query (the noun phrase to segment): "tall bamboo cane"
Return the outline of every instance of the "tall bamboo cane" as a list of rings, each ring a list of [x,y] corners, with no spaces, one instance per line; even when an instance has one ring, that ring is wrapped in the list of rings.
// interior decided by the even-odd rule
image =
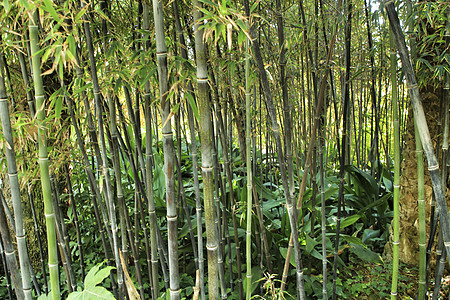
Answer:
[[[170,296],[172,300],[180,299],[179,272],[178,262],[177,217],[177,199],[175,198],[174,173],[174,144],[171,126],[170,107],[170,101],[167,97],[168,89],[167,49],[165,41],[164,22],[162,1],[157,0],[153,0],[153,8],[156,38],[156,44],[160,99],[160,103],[163,126],[162,133],[163,137],[164,167],[166,194],[168,233],[169,268],[170,278]]]
[[[151,103],[150,82],[148,80],[145,85],[144,104],[145,107],[144,112],[145,125],[146,145],[145,152],[146,158],[145,162],[146,176],[145,175],[146,183],[148,204],[148,211],[150,223],[151,257],[152,270],[151,279],[153,286],[153,298],[156,299],[159,295],[158,257],[157,240],[157,224],[155,203],[153,189],[153,139],[151,121],[152,118]],[[150,9],[148,1],[144,1],[143,6],[143,24],[144,30],[149,30],[150,27],[149,22],[149,13]],[[149,36],[146,34],[144,38],[144,46],[146,50],[150,50],[149,40]]]
[[[58,268],[58,259],[56,239],[56,233],[55,216],[52,201],[47,145],[47,133],[45,117],[45,98],[40,66],[41,62],[41,56],[39,44],[39,35],[37,21],[35,18],[38,15],[34,12],[29,12],[29,24],[30,40],[34,87],[35,91],[36,109],[36,121],[38,128],[39,162],[44,205],[44,210],[46,221],[48,252],[48,259],[51,288],[51,292],[53,300],[60,299],[59,273]]]
[[[208,94],[208,80],[206,58],[206,51],[203,39],[203,31],[200,27],[199,21],[202,15],[200,11],[201,7],[200,1],[194,0],[193,4],[195,28],[195,46],[197,69],[198,99],[198,108],[200,117],[199,124],[201,143],[202,169],[206,230],[207,241],[208,269],[208,283],[209,299],[219,299],[219,277],[218,254],[219,240],[218,231],[215,224],[216,212],[213,195],[214,189],[212,159],[212,147],[210,106]]]
[[[19,262],[21,271],[23,290],[25,299],[31,299],[31,280],[27,255],[26,237],[23,219],[23,214],[20,195],[20,189],[18,180],[18,176],[15,152],[9,112],[8,98],[6,92],[5,82],[3,72],[3,63],[0,59],[0,115],[3,134],[7,146],[5,147],[8,169],[8,176],[10,184],[11,196],[15,219],[15,229],[19,258]]]
[[[391,33],[391,46],[392,50],[390,54],[392,94],[393,126],[394,144],[394,181],[393,185],[394,189],[393,202],[393,207],[394,215],[392,223],[393,231],[393,267],[392,276],[391,299],[397,299],[397,290],[399,266],[399,216],[400,176],[400,137],[398,100],[397,77],[397,59],[394,46],[393,36]],[[420,197],[419,199],[419,208],[420,206]]]
[[[200,194],[198,172],[197,146],[193,111],[191,105],[187,105],[187,109],[189,128],[191,143],[190,147],[192,158],[192,165],[194,184],[194,190],[196,207],[197,227],[197,241],[199,282],[195,284],[198,285],[200,290],[200,296],[202,300],[205,300],[204,267],[203,238],[202,217],[202,212]],[[178,1],[174,0],[174,15],[176,27],[181,45],[181,56],[187,60],[188,58],[186,43],[182,29],[180,16],[178,10]],[[191,81],[188,82],[187,92],[195,99],[195,96],[193,92],[193,87]]]
[[[246,239],[246,265],[247,269],[246,294],[246,299],[250,300],[252,293],[252,268],[251,259],[252,255],[251,246],[251,238],[252,230],[251,232],[252,210],[252,171],[250,151],[251,113],[251,97],[250,70],[250,58],[249,49],[250,41],[247,37],[246,46],[245,71],[245,89],[246,111],[246,158],[247,180],[247,216]],[[246,22],[248,28],[248,19]],[[291,191],[286,191],[287,193]]]

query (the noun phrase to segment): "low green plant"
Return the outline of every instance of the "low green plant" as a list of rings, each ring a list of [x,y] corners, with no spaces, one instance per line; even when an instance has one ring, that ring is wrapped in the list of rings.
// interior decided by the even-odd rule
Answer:
[[[68,295],[67,300],[76,300],[80,299],[85,300],[113,300],[115,299],[112,293],[102,286],[98,286],[105,278],[109,276],[112,269],[116,268],[109,266],[102,268],[103,262],[93,266],[86,276],[84,280],[84,287],[83,291],[79,286],[78,290],[73,292]],[[48,294],[42,294],[37,300],[52,300],[51,292]]]

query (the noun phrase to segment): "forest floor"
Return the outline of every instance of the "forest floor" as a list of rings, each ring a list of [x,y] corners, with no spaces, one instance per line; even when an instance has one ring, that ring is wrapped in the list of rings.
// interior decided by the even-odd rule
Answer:
[[[352,295],[350,296],[343,296],[347,299],[367,299],[371,300],[380,299],[390,299],[392,263],[386,261],[384,265],[365,263],[357,259],[350,259],[349,263],[342,279],[343,291],[345,295]],[[404,264],[400,264],[400,269],[398,288],[399,299],[416,299],[417,297],[419,272],[417,267],[409,266]],[[440,290],[440,295],[439,299],[448,299],[450,292],[450,275],[447,271]],[[434,278],[428,289],[428,295],[430,300],[434,286]]]

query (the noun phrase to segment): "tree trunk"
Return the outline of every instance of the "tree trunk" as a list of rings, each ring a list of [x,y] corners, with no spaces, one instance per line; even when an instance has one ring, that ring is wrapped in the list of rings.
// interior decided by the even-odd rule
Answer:
[[[408,110],[407,126],[407,130],[404,137],[405,142],[402,154],[403,156],[401,178],[400,184],[401,188],[400,193],[400,237],[399,241],[400,251],[400,261],[407,264],[413,264],[418,265],[419,261],[419,257],[418,228],[419,224],[418,220],[417,183],[417,163],[415,149],[414,122],[412,108]],[[421,96],[424,108],[426,107],[425,114],[431,137],[432,137],[433,145],[437,144],[439,138],[438,125],[440,110],[440,98],[439,91],[421,89]],[[426,215],[427,224],[426,228],[429,228],[429,223],[431,212],[432,193],[433,193],[430,175],[425,167],[425,183]],[[385,250],[386,254],[390,257],[392,254],[392,245],[388,243]]]

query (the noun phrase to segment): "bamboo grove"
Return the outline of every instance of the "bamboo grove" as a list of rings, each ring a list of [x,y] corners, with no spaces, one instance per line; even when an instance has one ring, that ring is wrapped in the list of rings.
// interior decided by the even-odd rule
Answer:
[[[370,292],[380,298],[438,299],[450,245],[450,233],[447,202],[450,160],[448,156],[450,65],[450,5],[447,1],[417,2],[354,0],[321,1],[143,0],[53,1],[1,0],[0,5],[0,105],[1,130],[0,217],[0,297],[6,299],[92,299],[171,299],[354,299]],[[366,266],[388,269],[386,288],[356,289],[354,277]],[[414,295],[402,282],[402,264],[418,266]],[[355,260],[362,265],[352,270]]]

